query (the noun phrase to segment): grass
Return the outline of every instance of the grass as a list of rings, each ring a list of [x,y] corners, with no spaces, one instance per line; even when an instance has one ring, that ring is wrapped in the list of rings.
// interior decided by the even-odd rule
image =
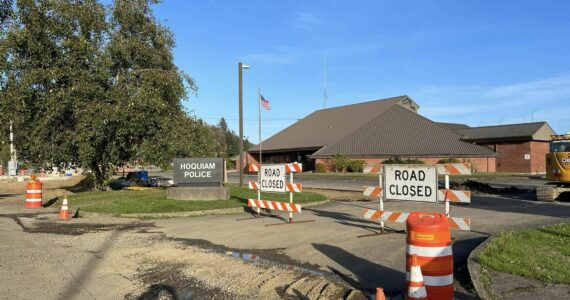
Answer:
[[[153,213],[181,212],[219,209],[228,208],[243,207],[247,206],[247,198],[257,198],[257,192],[246,188],[230,187],[231,192],[231,196],[229,200],[204,201],[186,201],[166,199],[166,189],[150,189],[142,191],[129,191],[125,190],[117,191],[98,191],[73,194],[68,197],[70,208],[75,209],[80,208],[81,211],[114,214]],[[326,196],[320,194],[304,192],[295,194],[294,201],[298,204],[322,201],[326,200]],[[266,200],[285,201],[289,202],[289,194],[280,194],[262,193],[262,199]]]
[[[496,237],[480,255],[480,263],[485,267],[498,271],[536,279],[547,282],[566,284],[570,284],[570,223],[565,223],[556,225],[534,229],[530,229],[518,231],[505,232]]]

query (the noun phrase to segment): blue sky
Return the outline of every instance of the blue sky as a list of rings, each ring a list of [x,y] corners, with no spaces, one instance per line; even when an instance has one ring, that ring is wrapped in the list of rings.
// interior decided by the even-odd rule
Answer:
[[[263,112],[263,140],[322,106],[323,90],[323,56],[327,62],[329,107],[344,105],[406,94],[420,104],[420,114],[437,121],[465,123],[472,126],[530,122],[533,111],[535,121],[548,121],[558,134],[570,130],[570,1],[256,1],[231,1],[227,0],[183,1],[167,0],[154,7],[156,17],[173,31],[177,42],[174,52],[177,65],[195,79],[199,88],[199,95],[190,97],[185,104],[194,114],[210,123],[216,123],[224,116],[232,130],[238,131],[237,64],[239,60],[252,66],[244,72],[244,136],[257,143],[257,88],[271,102],[272,110]]]

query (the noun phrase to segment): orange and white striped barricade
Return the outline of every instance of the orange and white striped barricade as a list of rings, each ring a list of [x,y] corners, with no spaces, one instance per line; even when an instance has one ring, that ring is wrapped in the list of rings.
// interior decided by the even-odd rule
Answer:
[[[421,268],[426,289],[428,299],[452,300],[454,295],[453,278],[453,259],[452,244],[450,232],[450,225],[448,219],[444,214],[435,212],[411,212],[406,220],[407,234],[406,257],[406,265],[408,285],[410,281],[413,266],[412,262],[413,256],[417,256],[417,263]]]
[[[260,164],[256,164],[252,163],[248,165],[248,171],[251,173],[255,173],[259,172],[259,170],[261,165]]]
[[[363,172],[367,174],[378,174],[378,186],[365,186],[363,192],[364,197],[374,198],[379,197],[379,207],[380,211],[384,211],[385,192],[382,187],[386,184],[384,182],[383,171],[383,167],[376,165],[369,165],[364,168]],[[380,232],[378,233],[363,235],[358,237],[363,237],[372,236],[385,233],[384,221],[380,219]]]
[[[293,213],[300,213],[301,211],[301,206],[297,204],[292,204],[283,202],[266,200],[248,199],[248,206],[251,207],[261,208],[279,211],[285,211]]]
[[[382,189],[381,187],[373,186],[364,186],[363,195],[366,197],[373,198],[380,197],[381,195]]]
[[[32,176],[31,180],[28,182],[26,191],[25,208],[41,208],[42,206],[42,183],[38,180],[37,180],[35,176]]]
[[[439,175],[445,175],[445,190],[438,190],[438,199],[441,201],[442,198],[445,203],[445,213],[447,217],[450,217],[450,206],[449,202],[464,203],[471,203],[471,193],[467,191],[454,190],[450,190],[449,175],[471,175],[471,165],[468,163],[448,163],[444,164],[437,164],[437,171]]]
[[[276,165],[266,165],[250,164],[250,170],[255,170],[259,174],[257,182],[253,181],[249,181],[248,185],[249,189],[257,190],[257,199],[248,199],[248,206],[253,208],[256,212],[258,217],[260,216],[261,208],[279,211],[285,211],[289,213],[288,223],[270,224],[266,224],[266,226],[285,224],[289,224],[293,223],[293,213],[301,213],[301,206],[293,203],[293,194],[302,192],[302,184],[294,182],[293,174],[302,172],[302,163],[295,163]],[[266,192],[289,193],[289,203],[275,201],[261,200],[261,191]],[[289,183],[286,182],[286,174],[289,173]],[[307,220],[295,223],[311,222],[315,220]]]
[[[302,163],[299,163],[295,162],[293,163],[289,163],[285,164],[285,167],[286,173],[301,173],[302,171]]]
[[[449,225],[450,223],[450,228],[458,230],[463,230],[470,231],[471,229],[471,220],[467,218],[449,217],[448,216]]]
[[[405,223],[410,214],[405,212],[398,212],[386,211],[370,209],[364,209],[364,213],[363,217],[366,219],[378,221],[386,221],[400,223]],[[471,220],[467,218],[447,217],[451,229],[463,230],[470,231]]]
[[[363,168],[363,173],[366,174],[379,174],[381,171],[381,166],[377,165],[368,165]]]

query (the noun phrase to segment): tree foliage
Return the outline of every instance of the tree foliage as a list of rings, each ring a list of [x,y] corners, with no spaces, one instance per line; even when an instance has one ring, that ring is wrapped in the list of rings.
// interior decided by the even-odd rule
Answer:
[[[175,44],[173,34],[153,17],[152,6],[156,0],[116,0],[110,8],[106,8],[96,0],[17,0],[14,6],[10,0],[0,0],[0,16],[3,20],[0,35],[0,122],[4,124],[13,119],[19,157],[38,166],[63,166],[71,164],[91,170],[99,187],[105,182],[114,167],[135,160],[156,164],[166,164],[175,156],[209,156],[216,152],[217,143],[211,139],[212,127],[189,115],[183,108],[181,101],[198,89],[193,79],[174,65],[172,50]]]

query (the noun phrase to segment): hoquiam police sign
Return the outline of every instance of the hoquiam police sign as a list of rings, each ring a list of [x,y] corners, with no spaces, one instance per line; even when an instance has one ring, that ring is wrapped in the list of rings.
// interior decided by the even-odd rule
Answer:
[[[173,178],[175,183],[179,186],[219,186],[223,182],[224,164],[223,158],[175,158],[173,161]]]
[[[273,192],[286,193],[286,174],[285,165],[262,165],[260,169],[260,190],[266,192]]]
[[[437,202],[438,181],[436,166],[406,165],[385,165],[385,191],[386,199],[395,200],[403,200],[427,202]]]

